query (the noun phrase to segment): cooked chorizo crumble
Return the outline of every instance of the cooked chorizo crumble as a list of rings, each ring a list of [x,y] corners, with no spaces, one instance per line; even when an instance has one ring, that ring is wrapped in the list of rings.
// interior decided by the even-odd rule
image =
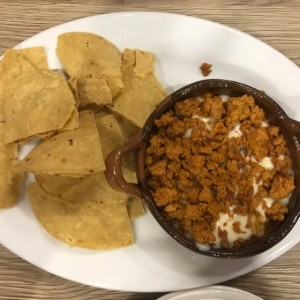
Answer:
[[[212,64],[211,64],[204,62],[200,67],[200,68],[202,75],[206,77],[207,76],[212,72]]]
[[[147,182],[151,190],[156,205],[162,209],[170,220],[175,222],[183,232],[192,237],[198,244],[216,247],[237,247],[254,237],[262,235],[269,220],[283,220],[288,210],[287,206],[290,195],[294,188],[294,178],[292,170],[292,162],[286,146],[285,138],[279,133],[279,128],[269,124],[262,109],[256,105],[253,98],[247,95],[239,97],[230,97],[207,94],[202,97],[192,98],[176,103],[174,108],[155,121],[157,131],[151,136],[146,154],[146,170]]]

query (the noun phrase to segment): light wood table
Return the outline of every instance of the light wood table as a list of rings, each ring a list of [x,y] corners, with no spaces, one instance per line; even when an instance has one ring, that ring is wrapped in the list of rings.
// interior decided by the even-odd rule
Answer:
[[[226,1],[220,0],[200,1],[196,0],[188,1],[177,0],[169,1],[108,0],[64,1],[50,0],[46,1],[38,0],[25,1],[0,0],[0,55],[7,48],[13,47],[20,42],[43,30],[62,23],[82,17],[105,13],[121,11],[158,11],[179,13],[207,19],[231,26],[248,33],[262,40],[281,52],[300,66],[300,1],[294,0],[284,0],[280,1],[268,0],[258,0],[252,1],[242,0],[236,1],[230,0]],[[131,299],[154,299],[163,294],[146,294],[130,293],[98,289],[71,282],[48,273],[22,260],[0,245],[0,299]],[[251,273],[222,284],[244,289],[266,299],[300,299],[300,245],[298,244],[284,255],[265,266]]]

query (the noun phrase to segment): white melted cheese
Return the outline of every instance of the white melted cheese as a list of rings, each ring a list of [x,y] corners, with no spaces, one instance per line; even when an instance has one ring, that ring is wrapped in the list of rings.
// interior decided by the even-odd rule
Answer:
[[[267,122],[263,121],[261,123],[261,127],[264,128],[269,127],[269,124]]]
[[[208,244],[202,244],[196,243],[197,248],[201,251],[208,252],[211,248],[212,247]]]
[[[255,157],[251,156],[246,156],[245,159],[247,162],[251,161],[252,162],[256,162],[257,164],[257,159],[256,161]]]
[[[191,118],[195,119],[196,119],[196,118],[201,120],[201,121],[205,123],[205,125],[208,130],[212,130],[212,128],[214,123],[214,119],[210,117],[204,117],[196,114],[191,116],[193,117]]]
[[[202,102],[204,102],[204,98],[200,96],[199,95],[196,99],[201,103]]]
[[[265,201],[267,207],[270,208],[271,208],[275,200],[273,198],[269,197],[266,197],[262,199]]]
[[[274,168],[274,165],[272,161],[271,157],[267,156],[265,157],[261,160],[259,161],[259,165],[260,165],[267,170],[270,170]]]
[[[187,128],[185,131],[183,138],[191,138],[192,133],[193,129],[194,128]]]
[[[272,161],[272,158],[268,156],[266,156],[259,161],[258,162],[254,156],[246,156],[245,159],[248,163],[249,161],[257,163],[261,166],[267,170],[270,170],[274,168],[274,165]]]
[[[281,203],[286,206],[288,205],[290,197],[291,197],[291,195],[287,196],[289,197],[283,198],[279,200],[280,202]]]
[[[237,124],[234,125],[236,126],[232,127],[234,128],[230,130],[227,136],[229,137],[227,138],[237,138],[242,136],[243,134],[241,130],[240,129],[241,124],[239,123]]]
[[[288,205],[289,201],[291,195],[288,196],[288,197],[277,200],[274,199],[270,197],[267,197],[263,198],[263,200],[265,204],[266,208],[265,209],[262,203],[260,203],[256,208],[256,209],[260,214],[262,217],[263,222],[265,222],[267,218],[266,217],[266,210],[267,208],[271,208],[273,204],[275,201],[279,201],[282,204],[286,206]]]
[[[229,246],[233,246],[236,241],[240,239],[245,240],[249,239],[250,238],[252,234],[252,230],[251,229],[247,227],[248,221],[248,216],[238,215],[240,214],[236,214],[228,215],[230,214],[219,213],[219,218],[216,224],[216,226],[213,232],[216,238],[215,247],[219,248],[219,247],[223,246],[221,244],[221,240],[218,234],[218,230],[219,228],[223,231],[227,231],[227,238],[229,245]],[[233,226],[233,225],[236,221],[240,223],[239,229],[240,227],[241,232],[239,233],[235,232]]]
[[[227,102],[230,97],[227,95],[220,95],[220,99],[221,98],[223,102]]]
[[[260,203],[256,208],[256,209],[260,214],[262,217],[262,221],[264,222],[266,221],[266,217],[265,210],[263,207],[262,203]]]
[[[196,114],[191,116],[194,120],[195,118],[200,119],[203,123],[204,121],[206,128],[211,131],[214,124],[215,120],[213,118],[200,116]],[[183,138],[191,138],[192,134],[193,128],[187,128],[184,133]],[[199,99],[203,99],[201,98],[199,97]]]

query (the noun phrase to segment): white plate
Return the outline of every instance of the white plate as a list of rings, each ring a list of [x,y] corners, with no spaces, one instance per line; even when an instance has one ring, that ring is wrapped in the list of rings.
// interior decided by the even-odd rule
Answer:
[[[186,84],[203,78],[199,71],[199,67],[202,62],[213,63],[213,70],[209,78],[223,78],[235,80],[249,84],[265,91],[276,99],[291,117],[300,119],[300,71],[298,67],[281,54],[260,41],[236,30],[208,21],[180,15],[142,12],[132,13],[128,12],[95,16],[66,23],[43,32],[21,43],[18,47],[45,45],[52,69],[60,66],[55,55],[57,35],[69,31],[84,31],[96,33],[109,39],[121,49],[126,47],[140,48],[154,52],[157,56],[157,75],[170,92]],[[174,291],[212,285],[244,274],[262,266],[284,253],[300,240],[300,224],[299,221],[290,234],[273,249],[253,258],[233,260],[210,258],[196,254],[184,248],[169,237],[156,223],[149,213],[135,222],[136,244],[127,248],[110,251],[89,251],[81,249],[72,249],[48,236],[36,221],[25,196],[16,208],[0,212],[0,242],[10,250],[27,261],[49,272],[74,281],[93,286],[110,289],[143,292]]]
[[[223,286],[214,286],[183,292],[170,293],[157,299],[158,300],[215,300],[241,300],[239,299],[248,300],[263,300],[263,299],[250,293],[244,291],[239,289]]]

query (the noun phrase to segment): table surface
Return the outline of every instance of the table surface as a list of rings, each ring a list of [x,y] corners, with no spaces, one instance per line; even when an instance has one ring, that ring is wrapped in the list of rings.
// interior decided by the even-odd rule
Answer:
[[[133,0],[94,0],[78,1],[34,0],[22,1],[0,0],[0,55],[8,48],[13,47],[22,41],[43,30],[62,23],[79,18],[104,13],[126,11],[157,11],[178,13],[203,18],[227,25],[248,33],[272,46],[300,66],[300,0],[255,0],[251,1],[243,0],[214,0],[206,1],[190,0],[184,1],[180,0],[164,1],[149,0],[145,1]],[[14,255],[0,244],[0,299],[145,299],[155,299],[164,294],[158,293],[147,294],[113,291],[94,288],[69,281],[41,270]],[[279,258],[258,270],[222,284],[243,289],[265,299],[298,299],[300,295],[300,243]]]

